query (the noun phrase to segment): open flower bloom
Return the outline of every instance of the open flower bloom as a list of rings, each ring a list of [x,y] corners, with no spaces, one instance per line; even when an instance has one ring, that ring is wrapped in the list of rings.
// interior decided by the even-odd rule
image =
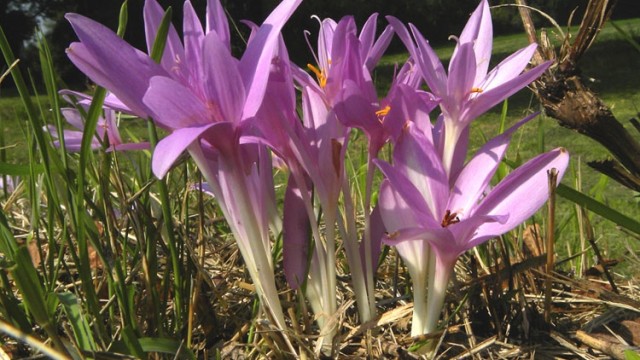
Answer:
[[[308,86],[323,94],[327,104],[334,104],[337,95],[343,87],[346,80],[357,81],[358,85],[371,84],[362,89],[368,91],[367,97],[375,100],[375,92],[373,87],[370,73],[382,56],[391,41],[393,34],[391,27],[387,26],[377,39],[375,39],[377,14],[373,13],[366,22],[358,36],[354,18],[350,16],[344,17],[337,23],[332,19],[319,20],[320,24],[317,51],[312,49],[317,65],[309,64],[307,66],[315,76],[316,80],[304,70],[299,68],[294,68],[294,78],[303,86]]]
[[[302,91],[302,116],[297,115],[296,98],[291,65],[284,43],[280,41],[276,57],[272,60],[265,99],[254,121],[248,123],[258,130],[257,141],[268,144],[289,170],[289,178],[283,204],[283,259],[285,276],[291,287],[297,290],[304,282],[305,295],[317,317],[322,334],[317,344],[330,346],[337,329],[334,315],[337,309],[336,294],[335,225],[343,175],[343,163],[347,130],[337,119],[325,102],[320,89],[315,86],[303,86]],[[326,225],[322,234],[316,211],[318,206],[322,207],[322,213]]]
[[[458,256],[464,252],[490,239],[506,233],[530,217],[541,207],[548,197],[547,172],[553,168],[558,170],[560,180],[568,164],[569,156],[566,150],[560,148],[538,156],[516,169],[489,191],[490,182],[505,152],[514,131],[532,117],[528,117],[484,145],[464,167],[451,186],[440,157],[430,139],[412,123],[408,122],[394,150],[394,166],[378,160],[378,165],[386,177],[381,186],[379,198],[380,212],[388,233],[384,241],[395,246],[406,264],[413,280],[415,302],[412,332],[413,336],[435,331],[443,302],[447,284]],[[429,292],[425,298],[427,283]]]
[[[434,140],[436,147],[442,158],[446,173],[453,176],[458,174],[464,163],[467,149],[469,123],[497,104],[523,88],[542,74],[551,63],[547,62],[523,73],[536,49],[537,44],[532,44],[512,54],[488,72],[492,48],[492,25],[488,1],[482,0],[471,16],[457,41],[447,72],[428,42],[414,26],[410,24],[411,34],[399,20],[392,17],[386,17],[407,48],[411,57],[416,63],[431,92],[441,100],[442,116],[440,120],[442,130]]]
[[[67,14],[68,18],[81,41],[70,46],[67,53],[74,64],[95,82],[111,91],[132,113],[145,118],[150,117],[170,134],[157,144],[153,154],[152,167],[156,176],[163,177],[183,152],[188,150],[204,175],[222,210],[236,239],[261,301],[280,328],[285,329],[286,325],[275,284],[268,228],[273,219],[275,197],[272,183],[264,180],[272,177],[270,160],[263,146],[247,144],[243,137],[249,134],[244,122],[255,117],[263,99],[272,60],[281,28],[302,0],[283,0],[253,34],[242,57],[238,59],[232,57],[228,24],[219,0],[208,0],[206,22],[204,29],[189,1],[184,3],[183,36],[182,42],[174,28],[170,27],[164,52],[158,65],[148,55],[132,47],[107,28],[78,14]],[[148,48],[152,48],[163,14],[162,9],[155,0],[146,0],[145,5],[145,26]]]
[[[117,114],[115,110],[105,107],[103,116],[99,117],[96,128],[96,133],[91,144],[92,149],[98,149],[108,143],[107,152],[113,151],[140,150],[149,148],[149,143],[145,142],[135,143],[124,143],[119,132],[117,125]],[[65,149],[70,152],[80,152],[82,140],[85,124],[85,120],[81,112],[76,108],[62,108],[60,111],[68,123],[80,131],[72,130],[63,130]],[[88,112],[91,100],[88,96],[80,101],[76,104],[84,109],[85,114]],[[59,139],[60,135],[54,125],[48,125],[47,128],[54,139]],[[60,147],[60,140],[54,140],[54,147]]]

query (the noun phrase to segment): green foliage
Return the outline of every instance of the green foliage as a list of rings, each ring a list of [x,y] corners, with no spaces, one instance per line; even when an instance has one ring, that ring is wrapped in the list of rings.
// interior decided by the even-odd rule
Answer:
[[[90,148],[105,93],[101,88],[94,91],[94,101],[85,118],[86,124],[81,154],[73,154],[53,148],[50,136],[44,129],[45,124],[54,124],[60,133],[64,128],[58,93],[60,78],[55,70],[53,54],[44,38],[40,37],[37,43],[45,94],[35,98],[36,89],[28,87],[19,70],[12,73],[23,108],[7,115],[5,107],[16,107],[13,99],[2,99],[2,125],[23,131],[24,143],[16,152],[20,157],[0,160],[0,174],[21,177],[22,197],[26,198],[23,210],[30,219],[20,238],[11,210],[21,205],[7,202],[0,214],[0,313],[3,319],[24,332],[51,339],[58,350],[67,351],[62,339],[72,341],[80,351],[102,351],[144,358],[151,353],[166,354],[172,358],[196,358],[190,348],[193,330],[189,318],[193,313],[191,300],[200,290],[202,279],[190,248],[192,240],[206,238],[201,229],[194,230],[194,217],[216,219],[216,210],[205,206],[202,195],[193,196],[190,186],[195,172],[190,164],[179,164],[167,179],[159,181],[150,173],[150,152],[120,153],[91,152]],[[574,203],[592,212],[598,229],[613,229],[617,225],[639,234],[638,205],[628,200],[630,196],[603,178],[588,173],[584,191],[579,192],[565,185],[558,187],[558,194],[569,200],[559,216],[563,219],[558,235],[559,241],[574,242],[570,224],[575,224]],[[541,118],[535,128],[526,128],[516,135],[507,162],[500,167],[498,177],[505,177],[509,170],[509,163],[516,164],[552,146],[565,146],[573,153],[593,156],[600,151],[575,135],[564,132],[547,119]],[[528,104],[527,95],[521,94],[503,105],[501,111],[488,114],[472,132],[472,138],[489,138],[505,129],[509,120],[520,117]],[[363,185],[369,183],[366,148],[355,148],[349,155],[348,170],[354,185],[352,191],[355,207],[364,208]],[[159,60],[171,12],[167,11],[152,53]],[[522,46],[522,35],[497,41],[496,48],[506,52]],[[518,251],[521,233],[515,230],[512,242],[500,240],[507,257]],[[6,63],[15,60],[10,46],[0,30],[0,44]],[[435,9],[453,6],[443,1],[430,1],[415,8],[417,18],[422,7]],[[222,237],[229,231],[223,225],[211,225],[207,239]],[[376,4],[358,1],[353,4],[341,3],[346,12],[348,6],[360,6],[363,12]],[[120,16],[119,34],[123,34],[127,11],[124,6]],[[488,260],[496,250],[485,246],[478,251]],[[630,98],[628,89],[614,94],[613,98]],[[148,133],[152,139],[158,135],[150,122]],[[56,285],[61,278],[71,285],[63,289]],[[634,77],[626,67],[619,76]],[[638,354],[628,351],[627,359],[638,359]],[[439,53],[450,52],[451,48],[440,48]],[[140,130],[133,136],[146,137]],[[395,58],[386,58],[386,64],[392,63]],[[257,334],[259,329],[251,327],[252,334]],[[4,122],[11,116],[17,117],[10,122]],[[397,2],[388,6],[406,6]],[[354,144],[361,140],[354,135]],[[385,248],[383,258],[390,252]]]
[[[636,352],[632,350],[625,350],[624,352],[625,360],[640,360],[640,353]]]

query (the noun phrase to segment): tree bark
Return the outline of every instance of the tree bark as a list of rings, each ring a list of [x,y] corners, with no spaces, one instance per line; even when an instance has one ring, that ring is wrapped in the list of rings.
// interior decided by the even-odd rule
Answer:
[[[538,42],[539,48],[533,59],[534,66],[550,59],[555,62],[544,75],[533,84],[533,90],[544,107],[546,114],[556,119],[560,125],[581,133],[602,144],[616,158],[603,161],[589,162],[590,166],[635,191],[640,191],[640,144],[615,117],[608,106],[582,81],[577,63],[592,44],[611,14],[616,1],[600,0],[590,0],[588,4],[579,29],[574,41],[565,40],[559,51],[555,50],[546,39],[545,33],[541,32],[539,40],[528,9],[524,0],[517,0],[521,17],[530,42]]]

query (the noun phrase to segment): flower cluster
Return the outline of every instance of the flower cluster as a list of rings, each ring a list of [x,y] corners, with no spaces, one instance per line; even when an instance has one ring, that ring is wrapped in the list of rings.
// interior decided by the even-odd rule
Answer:
[[[165,12],[155,0],[145,0],[144,15],[148,53],[137,50],[107,28],[79,14],[67,15],[80,41],[71,44],[67,52],[72,62],[98,85],[108,89],[112,106],[105,112],[104,129],[96,135],[107,138],[113,148],[135,148],[121,142],[112,117],[113,108],[152,120],[169,134],[153,149],[152,168],[157,177],[164,177],[181,154],[187,151],[203,174],[232,231],[264,309],[278,327],[287,328],[276,285],[271,240],[283,232],[283,268],[290,287],[303,292],[317,317],[320,335],[317,347],[330,346],[337,331],[336,267],[338,252],[343,250],[348,263],[361,322],[376,317],[375,271],[382,244],[395,245],[413,280],[414,308],[412,336],[435,331],[455,260],[468,249],[508,232],[534,214],[546,200],[547,171],[555,167],[561,179],[569,161],[565,149],[556,149],[535,157],[492,186],[491,181],[503,158],[513,133],[534,116],[529,116],[480,148],[470,159],[467,155],[470,122],[527,85],[548,68],[548,63],[526,70],[536,45],[527,46],[488,71],[492,45],[492,24],[487,0],[482,0],[459,37],[447,71],[418,29],[389,16],[387,27],[378,34],[375,13],[358,32],[354,18],[319,19],[318,47],[313,50],[316,63],[301,68],[290,61],[280,30],[302,0],[283,0],[259,27],[253,24],[245,52],[238,59],[232,55],[228,23],[219,0],[208,0],[204,27],[188,1],[184,2],[183,37],[170,25],[161,59],[157,62],[150,57]],[[409,51],[409,59],[396,73],[386,95],[377,95],[372,73],[395,33]],[[368,150],[364,194],[354,194],[344,160],[354,128],[365,133]],[[285,167],[289,175],[281,212],[277,207],[273,176],[274,163]],[[374,175],[378,169],[384,176],[374,204]],[[377,158],[384,145],[394,148],[390,162]],[[81,127],[77,113],[70,110],[64,114],[75,127]],[[358,210],[364,214],[364,228],[355,220]],[[434,123],[429,118],[437,108],[439,113]]]

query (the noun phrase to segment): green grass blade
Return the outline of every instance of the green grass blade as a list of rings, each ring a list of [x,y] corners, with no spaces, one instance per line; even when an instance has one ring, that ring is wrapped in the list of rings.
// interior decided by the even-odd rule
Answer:
[[[44,172],[44,166],[41,164],[32,164],[28,165],[20,164],[13,164],[2,162],[0,162],[0,174],[12,176],[29,176],[31,173],[31,166],[36,174],[40,174]]]
[[[183,342],[174,339],[162,338],[140,338],[139,342],[144,352],[150,353],[152,352],[172,355],[172,358],[177,359],[196,359],[195,355],[190,350],[186,348]]]
[[[609,21],[609,24],[615,28],[618,32],[619,34],[623,36],[624,40],[626,41],[632,46],[639,52],[640,52],[640,44],[635,40],[633,36],[626,31],[620,27],[613,21]]]
[[[625,360],[640,360],[640,353],[636,352],[632,350],[625,350],[624,353]]]
[[[176,316],[175,327],[176,330],[181,329],[186,308],[182,305],[187,303],[183,301],[182,286],[182,272],[180,266],[180,258],[174,233],[174,229],[168,189],[166,179],[159,179],[158,186],[165,229],[167,236],[167,246],[170,252],[173,274],[173,280],[175,295],[174,299],[175,303],[174,307]],[[170,6],[164,15],[155,38],[153,47],[151,51],[151,58],[158,63],[160,62],[163,54],[166,43],[172,14],[172,10]],[[148,131],[152,153],[158,141],[157,131],[153,121],[148,121]]]
[[[629,217],[590,197],[567,186],[562,184],[560,184],[557,189],[557,193],[561,196],[607,219],[624,228],[637,234],[640,234],[640,222]]]
[[[8,270],[12,276],[26,306],[40,327],[42,327],[57,347],[59,351],[66,351],[66,348],[58,335],[57,328],[57,323],[53,315],[53,311],[57,304],[57,299],[51,294],[46,295],[42,286],[42,282],[37,273],[27,248],[23,246],[17,250],[15,260],[15,265]]]
[[[66,315],[72,327],[75,339],[80,349],[88,351],[97,351],[98,349],[91,333],[91,329],[87,320],[84,316],[78,300],[75,294],[69,292],[58,294],[58,298]]]
[[[14,261],[15,255],[18,249],[18,246],[4,213],[4,211],[0,211],[0,251],[4,257],[5,256],[8,261]]]
[[[119,16],[119,23],[117,31],[118,36],[123,37],[125,33],[127,24],[128,22],[128,0],[125,0],[122,5],[120,9]]]
[[[166,42],[171,22],[172,13],[172,9],[170,6],[166,11],[160,24],[154,42],[151,52],[150,57],[155,61],[159,63],[161,61],[164,50],[166,46]]]
[[[33,132],[36,138],[36,142],[42,155],[42,160],[44,164],[43,168],[47,176],[45,178],[51,188],[54,188],[51,179],[51,167],[49,163],[48,149],[42,129],[44,125],[41,118],[37,114],[36,108],[31,98],[27,87],[19,67],[13,67],[11,70],[11,74],[22,101],[29,120],[34,129],[39,129]],[[3,30],[0,25],[0,48],[7,64],[13,64],[16,60]]]

